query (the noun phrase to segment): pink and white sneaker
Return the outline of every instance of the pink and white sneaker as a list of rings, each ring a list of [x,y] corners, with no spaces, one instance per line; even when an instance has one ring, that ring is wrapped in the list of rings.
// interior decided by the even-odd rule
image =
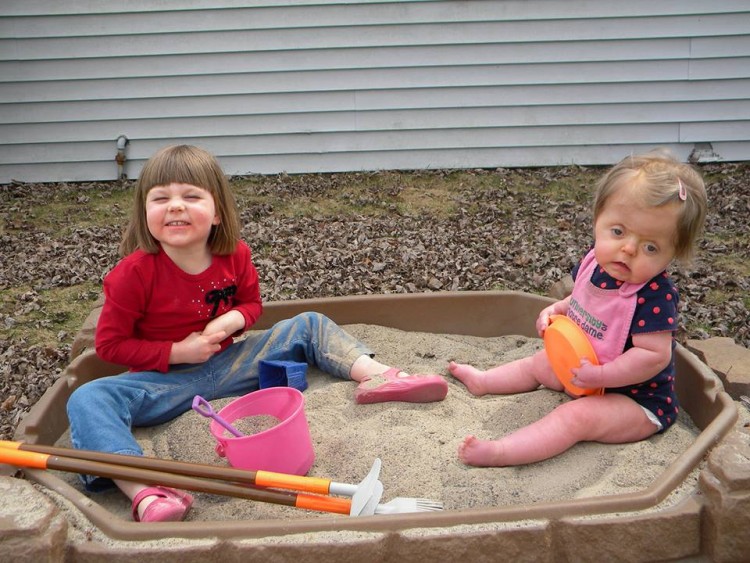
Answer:
[[[440,375],[428,375],[418,374],[400,377],[398,375],[401,370],[397,368],[391,368],[382,374],[366,378],[359,385],[355,391],[355,401],[359,404],[367,404],[391,401],[421,403],[441,401],[446,397],[448,390],[447,382]]]

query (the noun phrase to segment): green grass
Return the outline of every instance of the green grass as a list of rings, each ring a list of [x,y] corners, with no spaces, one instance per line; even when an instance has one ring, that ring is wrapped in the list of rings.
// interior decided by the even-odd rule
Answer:
[[[57,233],[66,234],[75,228],[98,227],[106,227],[116,224],[125,224],[132,205],[132,189],[128,186],[103,189],[82,189],[71,186],[67,186],[51,192],[49,198],[43,203],[35,206],[30,211],[24,207],[10,205],[7,214],[7,219],[3,230],[7,232],[22,232],[27,224],[32,223],[35,229],[50,234]]]
[[[90,311],[93,303],[99,296],[101,289],[100,285],[95,283],[86,283],[73,286],[36,292],[28,287],[17,287],[0,291],[0,310],[14,319],[14,323],[3,331],[6,337],[23,339],[30,345],[56,346],[63,342],[70,342],[79,330]]]

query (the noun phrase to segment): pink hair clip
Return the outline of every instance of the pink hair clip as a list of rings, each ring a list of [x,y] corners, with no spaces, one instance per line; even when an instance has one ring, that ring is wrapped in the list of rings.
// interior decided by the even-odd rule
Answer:
[[[687,192],[685,187],[679,178],[678,179],[679,193],[679,197],[682,201],[686,201],[687,197]]]

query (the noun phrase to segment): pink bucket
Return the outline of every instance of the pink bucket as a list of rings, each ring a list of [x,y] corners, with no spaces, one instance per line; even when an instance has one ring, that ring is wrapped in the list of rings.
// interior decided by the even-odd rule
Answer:
[[[219,411],[218,415],[230,424],[242,418],[263,415],[269,415],[278,419],[279,423],[271,428],[251,435],[236,437],[227,435],[225,429],[216,421],[210,422],[210,431],[218,443],[216,447],[217,454],[226,458],[233,467],[251,470],[263,470],[288,474],[305,475],[313,464],[315,457],[308,424],[304,410],[304,397],[300,391],[292,387],[271,387],[250,393],[233,401]]]

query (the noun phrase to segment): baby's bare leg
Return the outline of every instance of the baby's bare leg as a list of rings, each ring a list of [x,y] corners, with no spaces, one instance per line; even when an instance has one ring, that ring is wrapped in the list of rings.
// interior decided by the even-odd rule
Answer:
[[[608,394],[603,396],[591,396],[566,402],[541,419],[508,435],[493,441],[480,440],[472,436],[467,436],[459,447],[458,456],[464,464],[478,466],[507,466],[527,464],[551,458],[562,453],[577,443],[583,441],[597,441],[607,443],[624,443],[642,440],[653,434],[657,429],[649,420],[639,405],[628,397],[617,394]]]
[[[477,369],[470,365],[450,362],[448,368],[451,374],[462,382],[473,395],[480,396],[486,394],[507,394],[525,392],[538,388],[540,384],[558,390],[563,389],[551,370],[545,351],[541,350],[533,355],[483,371]]]

